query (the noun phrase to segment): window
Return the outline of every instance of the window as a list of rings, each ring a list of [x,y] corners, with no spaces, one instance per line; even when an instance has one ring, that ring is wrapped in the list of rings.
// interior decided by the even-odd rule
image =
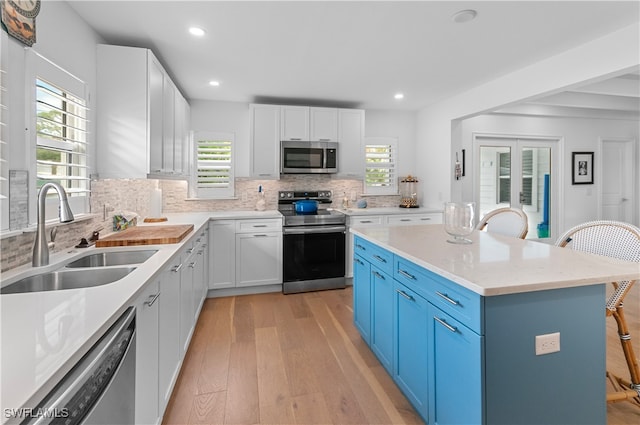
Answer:
[[[31,182],[35,187],[34,194],[46,183],[53,181],[59,183],[67,193],[72,211],[76,215],[89,212],[88,117],[89,108],[87,104],[88,94],[87,85],[81,80],[34,52],[30,50],[29,65],[33,73],[28,85],[33,96],[34,112],[30,127],[31,139],[35,146]],[[57,194],[50,190],[47,201],[53,205],[46,209],[48,219],[57,218]],[[35,215],[30,220],[35,221]]]
[[[233,155],[234,135],[230,133],[195,132],[193,140],[195,153],[195,171],[192,175],[192,196],[198,198],[213,199],[230,198],[234,196],[234,160]]]
[[[394,195],[398,193],[397,170],[397,139],[393,138],[367,138],[365,146],[365,193],[371,195]]]
[[[9,200],[8,165],[6,158],[8,147],[6,139],[7,135],[6,124],[6,114],[6,77],[5,66],[7,62],[4,57],[6,50],[4,45],[6,36],[0,33],[0,221],[0,230],[5,230],[9,228]]]

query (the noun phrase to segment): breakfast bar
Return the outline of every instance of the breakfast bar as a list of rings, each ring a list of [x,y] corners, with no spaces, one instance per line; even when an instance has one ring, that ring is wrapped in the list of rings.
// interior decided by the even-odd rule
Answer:
[[[640,264],[587,254],[536,242],[474,231],[467,245],[451,244],[442,225],[386,226],[372,228],[351,228],[354,238],[354,322],[363,338],[416,409],[427,423],[503,424],[526,423],[564,424],[606,424],[606,355],[604,310],[606,282],[640,279]]]

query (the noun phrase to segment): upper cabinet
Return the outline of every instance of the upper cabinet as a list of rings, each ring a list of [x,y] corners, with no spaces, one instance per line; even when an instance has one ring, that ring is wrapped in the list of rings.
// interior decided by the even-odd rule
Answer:
[[[309,110],[310,132],[309,141],[338,142],[338,109],[334,108],[312,107]]]
[[[339,143],[338,174],[343,177],[356,178],[360,178],[364,176],[364,146],[363,146],[365,122],[365,111],[357,109],[337,109],[338,125],[338,139]]]
[[[280,175],[280,162],[279,158],[280,152],[281,116],[281,107],[276,105],[250,104],[250,112],[251,176],[260,179],[278,179]]]
[[[147,49],[122,46],[98,45],[97,65],[97,149],[98,155],[97,170],[102,178],[185,178],[188,143],[189,107],[186,101],[153,53]]]
[[[281,135],[280,140],[297,141],[309,141],[309,107],[303,106],[281,106]]]

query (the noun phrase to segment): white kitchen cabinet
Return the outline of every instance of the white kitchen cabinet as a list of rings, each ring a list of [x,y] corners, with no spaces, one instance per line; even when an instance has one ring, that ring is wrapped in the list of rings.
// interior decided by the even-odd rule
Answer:
[[[215,220],[211,222],[210,227],[209,245],[210,249],[210,289],[234,288],[276,284],[282,284],[282,218],[266,219]]]
[[[177,256],[169,267],[162,272],[160,279],[160,289],[161,295],[159,299],[159,319],[158,323],[159,333],[159,365],[158,369],[159,391],[159,416],[163,415],[170,398],[172,390],[178,375],[181,362],[180,341],[180,271],[182,267],[181,257]]]
[[[364,148],[363,144],[365,124],[365,111],[356,109],[338,109],[337,113],[338,121],[338,139],[339,143],[338,174],[340,176],[351,178],[362,178],[364,175]]]
[[[135,303],[136,311],[136,351],[135,424],[157,424],[159,416],[159,399],[158,395],[159,385],[158,369],[159,365],[159,309],[160,283],[156,281],[147,286]]]
[[[191,245],[183,251],[183,266],[180,272],[180,338],[181,356],[184,356],[188,348],[194,322],[194,280],[195,254]]]
[[[282,232],[265,232],[246,233],[236,234],[236,286],[240,287],[245,286],[256,286],[282,283]]]
[[[418,225],[423,224],[442,224],[442,213],[428,213],[422,214],[412,213],[414,214],[390,215],[386,217],[387,224]]]
[[[309,141],[334,142],[338,142],[338,109],[334,108],[316,107],[309,107],[310,136]]]
[[[280,179],[280,121],[281,107],[277,105],[263,105],[251,104],[250,111],[251,165],[251,176],[256,178],[265,179]]]
[[[142,48],[99,44],[97,48],[97,135],[98,172],[101,178],[119,178],[176,177],[182,176],[184,155],[176,155],[175,127],[176,113],[176,97],[180,93],[160,63],[150,50]]]
[[[309,129],[309,106],[281,106],[281,140],[296,141],[308,141],[310,136]]]
[[[216,220],[210,222],[209,235],[209,266],[210,272],[209,289],[215,289],[230,288],[235,286],[235,231],[236,225],[235,220]]]

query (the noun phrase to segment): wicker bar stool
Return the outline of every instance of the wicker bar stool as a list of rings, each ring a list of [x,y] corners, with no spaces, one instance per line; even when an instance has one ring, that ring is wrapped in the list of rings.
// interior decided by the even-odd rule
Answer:
[[[486,229],[487,232],[516,237],[521,239],[525,238],[528,232],[528,219],[526,214],[521,209],[505,207],[496,209],[489,212],[482,218],[476,227],[476,229],[481,231]]]
[[[556,243],[557,246],[570,248],[581,251],[640,263],[640,229],[630,224],[613,221],[592,221],[574,227],[561,236]],[[613,316],[616,321],[620,340],[630,375],[631,382],[607,372],[607,377],[616,391],[607,394],[607,402],[614,402],[628,400],[640,406],[640,369],[634,353],[628,328],[624,315],[623,302],[624,298],[631,288],[638,280],[611,282],[614,288],[613,292],[606,301],[606,316]]]

